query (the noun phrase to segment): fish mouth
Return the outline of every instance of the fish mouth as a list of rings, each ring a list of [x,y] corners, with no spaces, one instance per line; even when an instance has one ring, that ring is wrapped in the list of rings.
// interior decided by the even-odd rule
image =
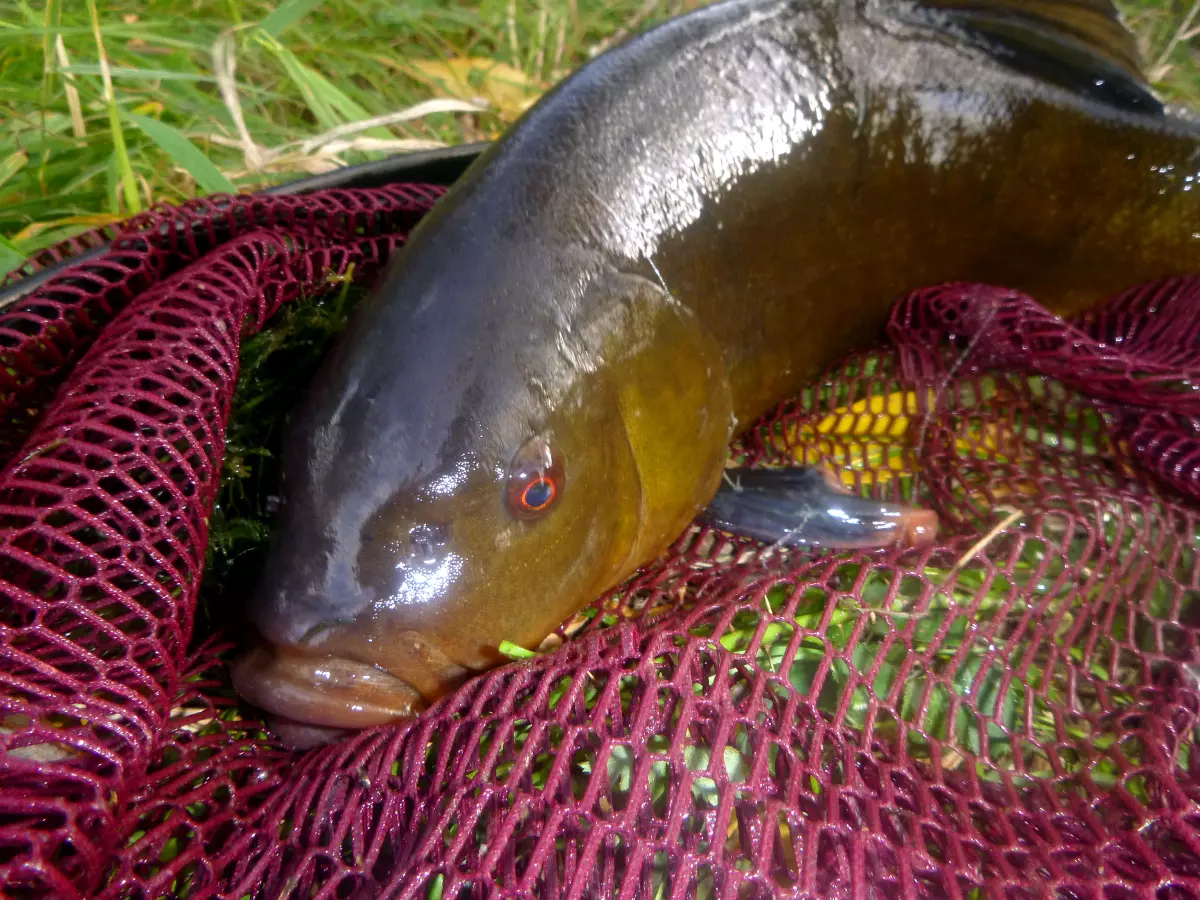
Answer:
[[[233,687],[248,702],[295,725],[315,726],[325,729],[359,729],[401,722],[420,714],[428,706],[422,694],[406,681],[379,667],[334,655],[305,653],[286,647],[259,645],[234,664],[232,674]]]

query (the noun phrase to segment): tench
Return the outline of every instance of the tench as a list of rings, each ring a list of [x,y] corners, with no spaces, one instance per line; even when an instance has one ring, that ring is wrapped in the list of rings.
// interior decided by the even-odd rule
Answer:
[[[960,279],[1026,290],[1059,314],[1073,312],[1136,283],[1197,270],[1200,253],[1200,131],[1159,103],[1140,72],[1135,44],[1107,0],[946,0],[725,0],[667,22],[599,56],[547,94],[467,171],[422,223],[359,308],[293,416],[283,462],[282,510],[251,620],[263,640],[235,665],[235,686],[300,742],[410,717],[463,680],[502,661],[501,641],[534,647],[558,624],[663,552],[698,516],[759,539],[861,547],[932,540],[932,513],[853,500],[816,471],[725,472],[730,439],[840,356],[878,338],[894,300],[915,287]]]

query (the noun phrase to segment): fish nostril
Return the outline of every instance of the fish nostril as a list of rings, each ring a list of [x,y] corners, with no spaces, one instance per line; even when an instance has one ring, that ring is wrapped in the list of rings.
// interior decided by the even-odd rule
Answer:
[[[437,561],[441,549],[447,544],[447,529],[443,525],[423,523],[412,528],[409,533],[409,557],[414,561],[431,564]]]

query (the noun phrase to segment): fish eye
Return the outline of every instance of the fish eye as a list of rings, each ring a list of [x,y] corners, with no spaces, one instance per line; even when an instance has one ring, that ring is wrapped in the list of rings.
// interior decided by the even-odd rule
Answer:
[[[528,520],[539,518],[553,507],[561,494],[564,482],[563,468],[560,460],[544,439],[536,438],[529,441],[518,451],[510,465],[507,478],[506,499],[509,511],[517,518]]]
[[[540,511],[552,503],[557,490],[556,486],[553,480],[544,477],[540,477],[526,485],[521,498],[521,504],[524,509],[530,511]]]

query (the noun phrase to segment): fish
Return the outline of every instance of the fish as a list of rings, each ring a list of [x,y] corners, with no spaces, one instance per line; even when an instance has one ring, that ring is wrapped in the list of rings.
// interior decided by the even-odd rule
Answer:
[[[477,674],[503,663],[502,641],[534,648],[563,621],[655,559],[697,520],[757,539],[815,546],[919,545],[935,539],[932,511],[857,500],[821,471],[801,467],[729,472],[728,448],[737,435],[844,355],[879,339],[894,301],[916,287],[958,281],[1001,284],[1037,297],[1058,315],[1072,314],[1137,283],[1194,271],[1200,255],[1200,133],[1194,120],[1158,99],[1141,70],[1135,43],[1108,0],[723,0],[668,20],[597,56],[548,92],[475,161],[420,224],[358,307],[291,418],[283,459],[282,506],[260,584],[247,612],[255,642],[233,665],[234,687],[296,745],[409,720]]]

